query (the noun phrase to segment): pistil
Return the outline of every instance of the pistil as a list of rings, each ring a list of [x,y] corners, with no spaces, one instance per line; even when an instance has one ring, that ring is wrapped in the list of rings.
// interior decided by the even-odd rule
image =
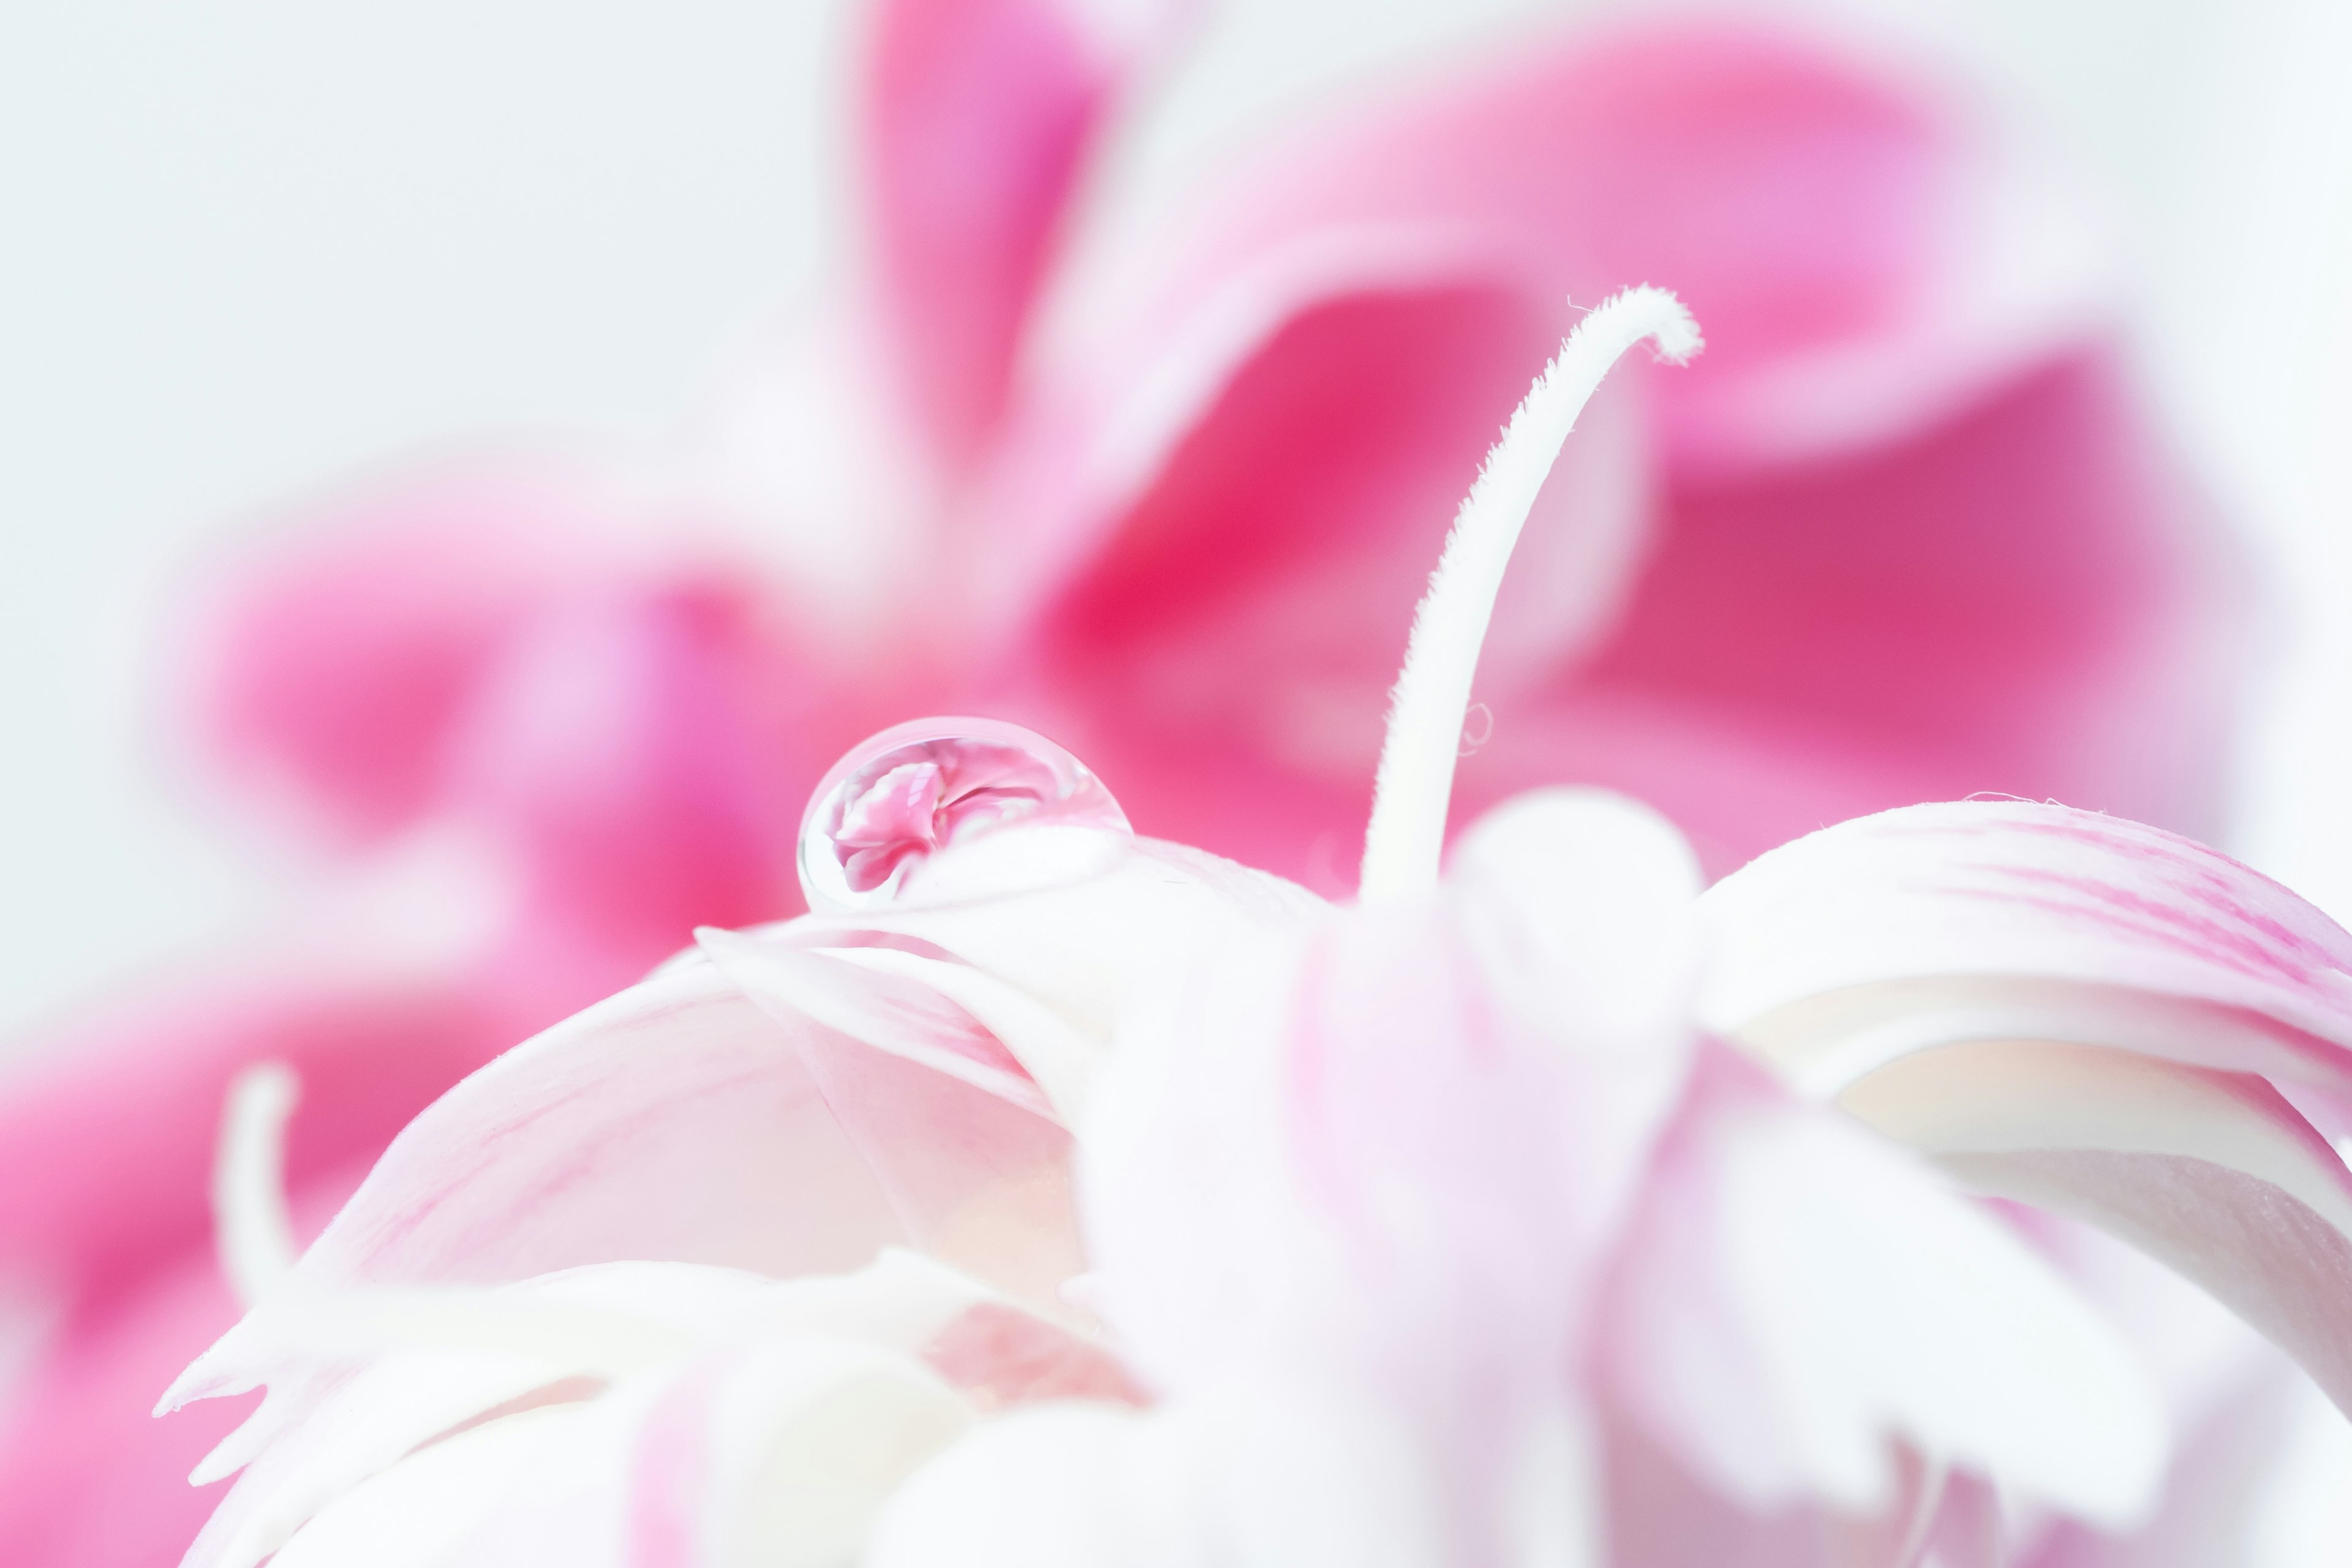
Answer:
[[[1703,346],[1696,322],[1671,293],[1645,286],[1624,289],[1586,315],[1571,331],[1493,447],[1455,520],[1412,627],[1405,661],[1392,697],[1360,873],[1360,898],[1366,903],[1398,900],[1425,892],[1436,885],[1451,790],[1479,655],[1511,552],[1566,438],[1610,367],[1638,342],[1653,339],[1662,358],[1682,363]]]

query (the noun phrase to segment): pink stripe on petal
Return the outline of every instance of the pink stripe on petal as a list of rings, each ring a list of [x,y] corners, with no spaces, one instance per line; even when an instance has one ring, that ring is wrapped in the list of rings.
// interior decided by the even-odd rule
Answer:
[[[717,1386],[733,1369],[724,1362],[706,1362],[688,1370],[657,1399],[643,1420],[631,1470],[628,1517],[630,1568],[697,1568],[705,1562],[701,1523],[709,1510],[709,1407]]]
[[[2352,936],[2284,888],[2213,851],[2151,827],[2055,805],[1990,801],[1916,806],[1843,824],[1765,855],[1712,889],[1701,901],[1717,949],[1701,1007],[1711,1026],[1738,1034],[1805,1031],[1797,1011],[1895,984],[2031,980],[2046,989],[2018,994],[2035,1007],[2074,987],[2076,996],[2124,998],[2104,1034],[2048,1037],[2142,1048],[2183,1055],[2161,1003],[2203,1007],[2209,1064],[2308,1078],[2324,1089],[2352,1086]],[[1983,1021],[1954,1021],[1946,1038],[2010,1037],[2032,1026],[2011,1020],[1989,1036]],[[1936,1044],[1931,1027],[1910,1045]]]
[[[974,1304],[942,1327],[922,1349],[922,1358],[955,1388],[985,1407],[993,1408],[1039,1400],[1082,1399],[1142,1405],[1149,1399],[1109,1352],[1065,1329],[1026,1311],[997,1302],[984,1301]]]
[[[898,1235],[876,1190],[793,1048],[790,1030],[766,1016],[709,966],[689,964],[645,983],[528,1041],[456,1087],[410,1124],[302,1263],[310,1279],[491,1283],[587,1263],[632,1258],[722,1264],[782,1276],[854,1268]]]

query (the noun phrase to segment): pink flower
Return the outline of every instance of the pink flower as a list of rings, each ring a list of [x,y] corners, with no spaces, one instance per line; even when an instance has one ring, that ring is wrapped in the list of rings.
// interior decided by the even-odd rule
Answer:
[[[856,738],[905,713],[980,708],[1064,735],[1105,772],[1141,828],[1343,889],[1394,647],[1454,497],[1579,301],[1644,277],[1675,279],[1716,324],[1711,361],[1682,382],[1613,393],[1558,481],[1491,641],[1480,688],[1493,735],[1464,773],[1465,811],[1562,779],[1612,784],[1665,809],[1717,871],[1817,823],[1912,800],[2000,788],[2206,828],[2239,599],[2224,551],[2140,416],[2102,309],[2096,248],[1970,115],[1906,82],[1770,33],[1691,24],[1539,43],[1501,68],[1273,147],[1118,265],[1061,268],[1092,152],[1176,9],[1045,0],[877,0],[858,116],[865,273],[827,311],[746,352],[702,419],[640,453],[497,452],[382,480],[316,507],[221,574],[192,660],[189,701],[226,773],[273,817],[305,816],[373,857],[421,834],[475,844],[503,892],[459,922],[491,932],[425,967],[299,954],[113,1021],[0,1106],[0,1253],[63,1334],[0,1435],[0,1533],[71,1563],[194,1526],[175,1482],[202,1445],[100,1388],[143,1382],[224,1323],[194,1204],[215,1103],[239,1065],[295,1058],[310,1096],[291,1158],[299,1209],[324,1213],[404,1116],[494,1049],[639,975],[698,924],[746,925],[793,908],[791,807]],[[99,1510],[68,1479],[102,1467],[142,1502]]]
[[[1637,289],[1594,311],[1529,395],[1461,510],[1397,687],[1356,908],[1128,831],[1088,772],[1051,744],[991,724],[961,742],[940,721],[887,734],[841,764],[808,815],[809,917],[732,936],[499,1059],[418,1118],[299,1264],[268,1199],[268,1107],[241,1115],[224,1164],[226,1251],[256,1307],[176,1387],[171,1402],[268,1384],[268,1401],[206,1469],[251,1464],[189,1562],[299,1568],[364,1542],[386,1562],[728,1562],[748,1552],[807,1562],[1431,1563],[2000,1562],[2005,1530],[2128,1523],[2152,1505],[2168,1451],[2157,1393],[2118,1333],[2024,1243],[1932,1171],[2103,1224],[2220,1291],[2343,1401],[2352,1176],[2312,1122],[2352,1088],[2352,938],[2283,890],[2186,840],[2066,807],[1982,803],[1910,808],[1809,836],[1702,892],[1691,848],[1654,811],[1596,792],[1539,791],[1484,817],[1437,871],[1469,681],[1509,556],[1556,451],[1617,352],[1648,335],[1684,355],[1696,336],[1669,297]],[[942,778],[1021,780],[980,811],[940,810]],[[890,850],[888,881],[852,869]]]

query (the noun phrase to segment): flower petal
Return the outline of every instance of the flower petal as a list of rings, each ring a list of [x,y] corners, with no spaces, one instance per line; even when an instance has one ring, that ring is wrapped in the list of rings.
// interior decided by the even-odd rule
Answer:
[[[730,932],[706,931],[697,934],[701,948],[744,992],[786,1019],[804,1018],[876,1049],[911,1060],[1040,1116],[1052,1116],[1052,1106],[1036,1083],[995,1034],[937,985],[849,962],[848,955],[875,950],[799,948]],[[961,970],[961,965],[935,963],[937,970]]]
[[[1838,825],[1767,855],[1712,888],[1701,902],[1714,948],[1700,1005],[1706,1022],[1750,1045],[1803,1083],[1832,1092],[1884,1062],[1931,1045],[1972,1039],[2039,1038],[2138,1049],[2189,1063],[2340,1089],[2352,1082],[2352,936],[2287,890],[2214,851],[2155,828],[2053,805],[1985,801],[1910,807]]]
[[[821,764],[791,742],[809,700],[803,659],[762,634],[760,614],[741,583],[655,581],[629,590],[578,595],[511,629],[452,723],[442,749],[440,806],[488,829],[518,864],[525,879],[522,942],[575,969],[583,994],[605,993],[686,943],[697,924],[740,925],[776,918],[800,906],[792,869],[793,824],[775,804],[805,793]]]
[[[944,1561],[1026,1568],[1199,1568],[1217,1564],[1347,1563],[1363,1568],[1402,1568],[1450,1560],[1430,1504],[1427,1472],[1414,1468],[1405,1434],[1387,1411],[1343,1398],[1327,1401],[1269,1379],[1239,1394],[1141,1412],[1076,1403],[1020,1410],[981,1426],[911,1478],[879,1514],[866,1562],[873,1568],[919,1568]],[[1574,1558],[1528,1556],[1512,1561],[1575,1563]]]
[[[825,957],[765,951],[753,941],[714,933],[704,940],[722,970],[780,1026],[911,1238],[934,1255],[1015,1292],[1044,1300],[1083,1267],[1070,1192],[1070,1134],[1051,1115],[1042,1095],[1008,1093],[1028,1080],[976,1060],[972,1043],[1003,1048],[950,1002],[941,1017],[938,994],[892,976],[877,977]],[[826,1015],[854,1028],[850,1034],[817,1024]],[[914,993],[914,1003],[894,1002],[893,993]]]
[[[2352,1394],[2352,1173],[2283,1090],[2341,1097],[2352,1076],[2352,937],[2292,894],[2211,850],[2135,824],[2045,805],[1980,802],[1912,808],[1840,826],[1760,858],[1706,895],[1718,957],[1704,1003],[1709,1018],[1802,1083],[1830,1093],[1987,1190],[2025,1198],[2099,1224],[2197,1280],[2288,1351],[2341,1403]]]
[[[1524,42],[1485,70],[1407,99],[1393,93],[1299,144],[1259,155],[1202,205],[1209,216],[1173,266],[1188,275],[1220,275],[1304,232],[1415,225],[1453,226],[1500,249],[1536,298],[1596,300],[1633,281],[1672,286],[1708,329],[1707,358],[1660,395],[1679,459],[1714,471],[1847,447],[1936,421],[2091,323],[2105,257],[2080,206],[2054,195],[2049,172],[2015,156],[1927,86],[1781,27],[1673,17]]]
[[[927,868],[927,886],[950,878],[971,896],[932,906],[906,906],[845,919],[809,919],[790,928],[827,943],[876,933],[923,942],[1034,997],[1094,1040],[1108,1040],[1139,997],[1156,996],[1208,946],[1235,938],[1300,929],[1327,912],[1328,906],[1293,883],[1181,845],[1111,835],[1087,863],[1092,875],[1047,886],[1031,887],[1027,874],[1047,853],[1037,836],[1093,837],[1082,829],[1038,828],[999,831],[954,847]],[[991,887],[1017,889],[990,896]]]
[[[421,1562],[452,1562],[457,1550],[479,1523],[507,1503],[515,1489],[543,1463],[549,1449],[577,1435],[593,1417],[579,1405],[562,1405],[512,1415],[454,1435],[362,1484],[312,1519],[269,1559],[278,1568],[407,1568]],[[230,1557],[220,1561],[242,1568],[257,1559]]]
[[[1898,1152],[1832,1113],[1791,1101],[1757,1069],[1718,1047],[1709,1047],[1696,1092],[1664,1145],[1647,1199],[1631,1218],[1601,1342],[1601,1367],[1615,1397],[1650,1436],[1705,1482],[1753,1510],[1812,1500],[1855,1513],[1883,1510],[1895,1497],[1895,1440],[1985,1474],[2029,1497],[2105,1523],[2127,1522],[2150,1501],[2165,1459],[2164,1415],[2145,1372],[2095,1313],[2018,1240]]]
[[[189,1558],[191,1568],[247,1568],[352,1491],[438,1442],[526,1411],[602,1399],[617,1380],[620,1405],[632,1405],[626,1379],[665,1379],[711,1345],[788,1339],[853,1342],[918,1359],[974,1310],[994,1303],[979,1286],[915,1255],[890,1252],[856,1274],[781,1281],[735,1271],[671,1264],[612,1264],[571,1270],[495,1289],[360,1289],[343,1295],[267,1303],[229,1343],[275,1336],[280,1354],[313,1357],[305,1371],[272,1375],[271,1401],[216,1457],[215,1474],[255,1460],[215,1516]],[[349,1357],[390,1347],[354,1373]]]
[[[206,584],[194,640],[190,702],[205,741],[240,782],[357,838],[404,826],[427,806],[436,788],[446,734],[505,635],[538,609],[610,568],[612,551],[599,526],[593,483],[553,464],[499,459],[396,480],[318,508],[293,537],[263,540]]]
[[[635,986],[514,1048],[453,1089],[408,1126],[300,1264],[297,1278],[325,1287],[349,1282],[497,1282],[583,1264],[632,1258],[709,1263],[785,1276],[854,1268],[900,1234],[862,1161],[836,1124],[784,1030],[712,968],[688,965]]]
[[[2103,1047],[1998,1040],[1943,1047],[1900,1059],[1853,1084],[1841,1102],[1883,1131],[1928,1153],[1974,1189],[2066,1213],[2118,1235],[2196,1281],[2292,1354],[2339,1405],[2352,1410],[2352,1169],[2265,1080],[2249,1074],[2221,1073]]]
[[[990,531],[1022,576],[996,590],[1020,615],[1013,647],[1016,700],[1050,704],[1052,729],[1113,779],[1131,816],[1150,830],[1297,872],[1301,837],[1274,828],[1283,794],[1317,795],[1305,816],[1328,822],[1363,796],[1380,746],[1380,719],[1407,627],[1450,519],[1494,437],[1572,320],[1561,300],[1531,292],[1491,255],[1443,236],[1330,233],[1253,265],[1115,363],[1139,366],[1128,380],[1062,388],[1073,409],[1041,411],[1044,481],[994,498]],[[1636,388],[1612,388],[1549,479],[1497,612],[1481,692],[1506,708],[1608,629],[1643,551],[1647,507]],[[1196,787],[1202,768],[1266,767],[1290,776],[1276,794]]]
[[[1124,83],[1179,6],[1160,0],[1129,8],[1125,37],[1111,27],[1106,9],[1074,0],[888,0],[876,8],[862,129],[870,234],[904,384],[919,416],[951,468],[969,457],[1000,414],[1034,293],[1042,279],[1084,162]]]

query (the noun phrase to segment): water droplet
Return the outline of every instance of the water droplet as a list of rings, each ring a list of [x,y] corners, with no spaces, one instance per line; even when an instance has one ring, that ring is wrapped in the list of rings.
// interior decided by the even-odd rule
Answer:
[[[1121,809],[1097,778],[1066,750],[1020,726],[985,719],[944,718],[914,721],[885,731],[851,751],[820,783],[803,822],[799,844],[799,873],[811,910],[820,913],[844,913],[905,901],[929,858],[941,850],[1011,824],[1042,823],[1132,833]]]

